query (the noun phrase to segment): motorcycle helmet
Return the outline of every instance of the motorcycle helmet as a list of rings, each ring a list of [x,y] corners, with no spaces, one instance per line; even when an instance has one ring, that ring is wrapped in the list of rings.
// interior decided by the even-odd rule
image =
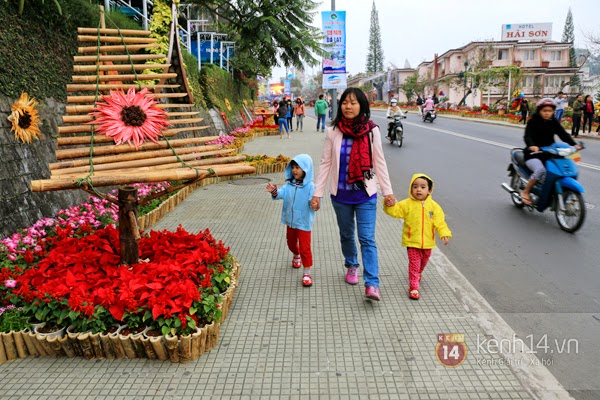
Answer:
[[[390,100],[391,105],[396,105],[397,103],[397,99],[393,98],[392,97],[391,102]]]
[[[536,109],[539,110],[544,107],[549,106],[553,108],[554,109],[556,109],[556,105],[555,101],[551,98],[541,98],[536,104]]]

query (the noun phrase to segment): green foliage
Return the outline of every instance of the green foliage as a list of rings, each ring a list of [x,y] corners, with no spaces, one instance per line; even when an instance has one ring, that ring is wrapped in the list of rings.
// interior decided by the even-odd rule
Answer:
[[[379,24],[378,12],[373,1],[371,16],[369,38],[369,45],[367,59],[366,71],[369,73],[376,73],[384,70],[384,56],[381,38],[381,34]]]
[[[400,89],[404,92],[408,100],[423,92],[424,88],[424,83],[420,82],[418,73],[415,72],[414,74],[406,78],[403,84],[400,85]]]
[[[17,332],[29,328],[28,317],[20,308],[0,308],[0,332],[7,333],[11,331]]]
[[[136,30],[141,30],[142,26],[137,22],[129,17],[125,14],[117,10],[111,10],[105,14],[106,24],[107,28],[114,28]],[[97,26],[97,21],[93,26]]]
[[[225,22],[220,28],[230,35],[227,39],[236,41],[236,54],[232,62],[236,68],[251,76],[259,75],[268,76],[272,68],[279,65],[278,59],[285,66],[303,67],[305,65],[317,65],[320,61],[319,56],[324,54],[321,43],[321,34],[319,29],[311,25],[318,4],[310,0],[265,1],[245,0],[239,0],[234,2],[227,0],[217,0],[209,2],[202,0],[193,0],[192,3],[203,6],[208,12]]]
[[[0,94],[13,98],[18,98],[23,90],[38,99],[51,98],[63,101],[66,97],[66,85],[71,82],[73,58],[77,50],[77,26],[97,27],[99,22],[98,6],[88,0],[61,0],[62,8],[62,17],[50,2],[36,3],[27,2],[22,15],[19,15],[17,2],[12,0],[0,7]],[[107,14],[121,29],[133,29],[132,21],[117,12]],[[28,4],[36,4],[36,7],[27,7]]]
[[[239,79],[234,80],[228,72],[215,65],[203,65],[200,74],[200,85],[207,107],[211,108],[215,108],[222,112],[225,112],[229,119],[242,108],[242,103],[244,99],[249,100],[252,98],[250,88]],[[227,109],[225,102],[226,97],[228,99],[232,107],[231,111]]]
[[[25,4],[25,0],[19,0],[19,14],[22,15],[24,10]],[[62,15],[62,9],[58,0],[53,0],[55,5],[58,12],[58,13]],[[43,0],[41,0],[42,5],[46,2]],[[35,4],[34,6],[31,8],[35,8]]]

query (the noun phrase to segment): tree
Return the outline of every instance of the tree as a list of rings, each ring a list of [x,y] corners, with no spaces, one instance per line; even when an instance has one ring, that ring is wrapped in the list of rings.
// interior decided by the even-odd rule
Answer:
[[[379,24],[378,11],[373,0],[371,15],[371,20],[369,38],[369,46],[367,58],[366,71],[369,73],[374,73],[384,71],[384,57],[381,39],[381,34]]]
[[[419,80],[419,76],[417,72],[406,78],[404,82],[400,86],[400,88],[407,98],[407,100],[411,100],[414,96],[422,93],[424,89],[424,84]]]
[[[571,8],[569,8],[565,23],[562,39],[562,42],[571,43],[569,51],[569,63],[570,67],[577,68],[577,61],[575,49],[574,44],[575,37],[574,30],[574,25],[572,13]],[[578,76],[575,73],[570,79],[570,87],[572,92],[579,90],[580,86],[580,81]]]
[[[201,6],[218,19],[220,29],[231,36],[227,39],[236,41],[235,55],[233,62],[234,67],[248,74],[253,75],[269,76],[273,67],[280,65],[287,67],[294,66],[302,69],[303,64],[311,65],[317,65],[319,61],[316,57],[324,54],[321,42],[321,33],[318,28],[311,26],[317,4],[311,0],[278,0],[266,1],[244,0],[231,1],[227,0],[192,0],[193,3]]]

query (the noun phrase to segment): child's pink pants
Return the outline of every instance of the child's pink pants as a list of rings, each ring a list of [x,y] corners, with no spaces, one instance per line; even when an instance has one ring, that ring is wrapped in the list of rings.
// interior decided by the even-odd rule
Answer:
[[[407,248],[409,264],[409,282],[410,290],[418,290],[419,286],[420,276],[424,269],[431,255],[432,249],[421,249],[409,247]]]

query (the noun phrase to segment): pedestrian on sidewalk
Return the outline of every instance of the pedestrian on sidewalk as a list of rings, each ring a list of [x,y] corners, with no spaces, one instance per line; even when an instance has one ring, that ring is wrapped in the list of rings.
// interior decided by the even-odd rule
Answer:
[[[294,108],[291,99],[288,99],[286,105],[287,112],[286,116],[290,132],[293,132],[293,124]]]
[[[565,106],[568,102],[568,100],[562,91],[559,91],[557,96],[554,100],[554,101],[556,105],[555,117],[560,123],[564,114],[564,108]]]
[[[418,109],[419,115],[422,115],[422,109],[424,102],[423,97],[422,99],[420,95],[419,94],[416,100],[416,104]]]
[[[588,132],[591,133],[592,129],[592,125],[594,116],[594,106],[591,95],[586,95],[584,100],[583,109],[583,122],[582,133],[586,134],[585,133],[586,124],[589,124]]]
[[[518,122],[523,122],[523,124],[527,124],[527,119],[529,108],[529,104],[526,98],[522,98],[520,105],[521,118],[520,118]]]
[[[578,94],[573,104],[572,124],[572,128],[571,135],[574,137],[578,137],[581,123],[581,119],[582,113],[583,108],[582,95]]]
[[[323,133],[325,129],[325,124],[328,105],[327,101],[323,100],[324,95],[320,93],[319,98],[315,104],[314,108],[315,114],[317,118],[317,132],[320,128]]]
[[[432,199],[433,181],[430,177],[422,173],[413,174],[409,187],[409,197],[388,208],[384,203],[384,211],[390,216],[404,220],[402,239],[402,246],[407,247],[409,275],[409,298],[416,300],[420,299],[419,286],[423,272],[431,255],[432,250],[435,246],[435,239],[434,230],[446,246],[452,234],[445,221],[445,215],[440,205]]]
[[[297,131],[303,132],[303,121],[305,114],[305,108],[304,101],[300,98],[298,98],[294,107],[294,112],[296,116],[296,123]]]
[[[283,129],[285,126],[285,130],[288,136],[289,140],[290,136],[287,119],[287,109],[285,101],[281,101],[277,110],[278,122],[280,134],[280,139],[283,138]]]
[[[352,285],[358,284],[358,255],[355,235],[357,231],[364,268],[365,294],[367,298],[378,301],[381,297],[379,290],[380,285],[378,256],[375,235],[377,200],[377,182],[380,185],[387,205],[392,206],[395,202],[381,142],[381,134],[379,128],[370,118],[369,102],[364,92],[357,88],[347,88],[341,96],[337,113],[332,125],[327,132],[317,177],[315,183],[315,192],[311,202],[311,208],[315,211],[319,210],[328,179],[328,186],[339,229],[342,252],[344,257],[346,270],[345,281]]]
[[[278,113],[277,111],[279,107],[279,101],[278,103],[275,99],[272,104],[273,108],[274,116],[274,121],[275,125],[278,125]]]
[[[280,188],[270,183],[266,185],[266,191],[270,192],[273,200],[283,200],[281,222],[287,226],[286,233],[287,245],[293,255],[292,268],[298,268],[304,266],[302,285],[306,287],[311,286],[313,282],[310,269],[313,265],[313,260],[311,246],[311,234],[315,213],[310,206],[310,201],[314,193],[313,172],[313,163],[311,157],[306,154],[301,154],[294,157],[287,166],[285,171],[286,183]]]

